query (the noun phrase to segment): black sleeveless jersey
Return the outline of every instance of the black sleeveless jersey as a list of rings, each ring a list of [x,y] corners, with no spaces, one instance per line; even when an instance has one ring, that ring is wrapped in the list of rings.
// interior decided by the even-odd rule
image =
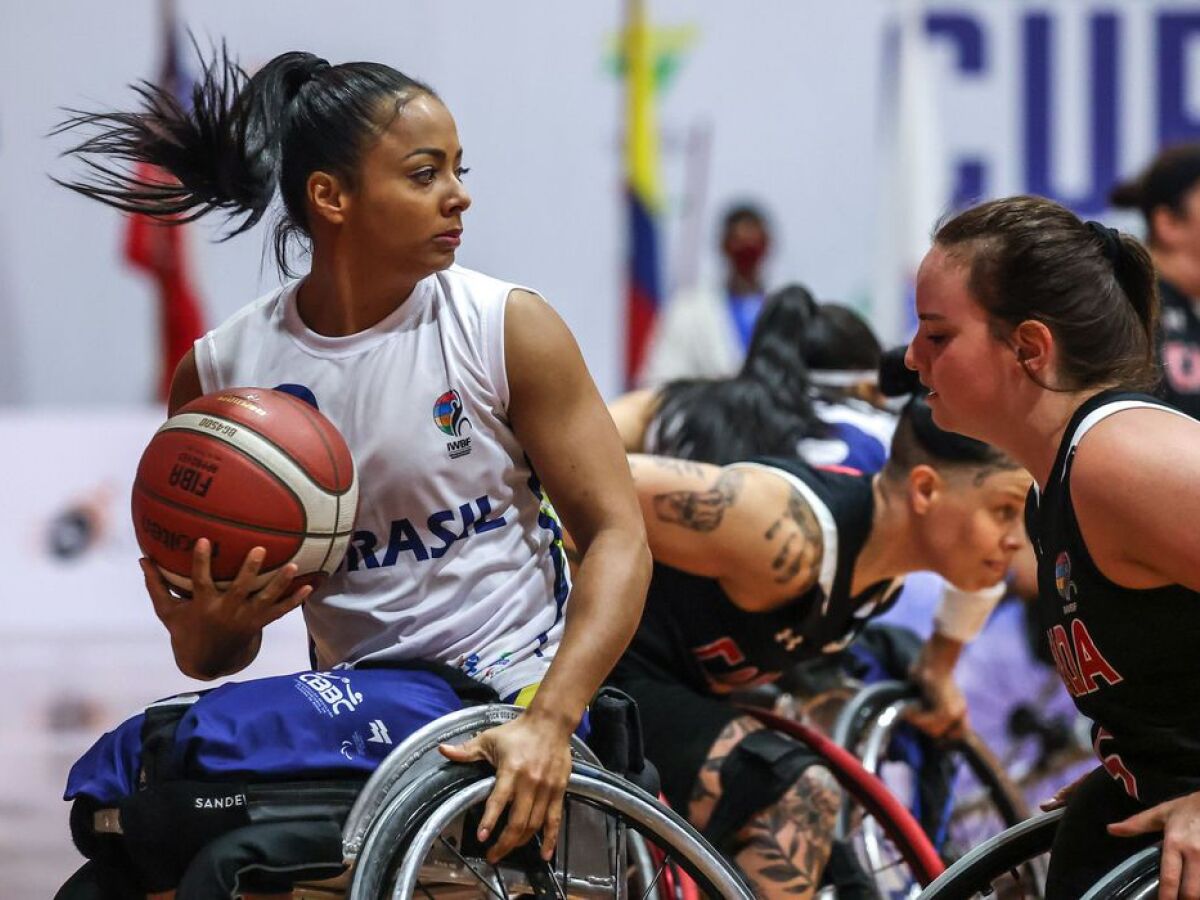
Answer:
[[[1122,587],[1107,579],[1094,564],[1084,543],[1071,501],[1070,476],[1076,447],[1085,432],[1098,420],[1133,405],[1166,406],[1162,401],[1146,395],[1107,391],[1086,401],[1070,420],[1044,490],[1031,489],[1026,508],[1026,523],[1038,560],[1038,615],[1059,672],[1080,711],[1093,721],[1093,745],[1103,765],[1133,798],[1151,805],[1200,787],[1200,593],[1175,584],[1146,591]],[[1195,522],[1180,522],[1180,527],[1197,527]]]
[[[747,612],[734,605],[715,579],[691,575],[666,565],[655,564],[644,615],[627,655],[633,660],[668,673],[705,693],[722,694],[774,681],[798,662],[845,648],[872,615],[882,613],[894,603],[902,579],[883,580],[854,597],[849,596],[854,564],[870,532],[874,504],[870,476],[814,469],[793,458],[737,464],[768,467],[784,475],[809,504],[823,529],[824,557],[817,585],[785,604],[768,612]]]
[[[1160,329],[1157,349],[1162,370],[1162,383],[1159,393],[1170,405],[1200,419],[1200,321],[1193,301],[1168,282],[1160,279],[1159,286],[1161,300]]]

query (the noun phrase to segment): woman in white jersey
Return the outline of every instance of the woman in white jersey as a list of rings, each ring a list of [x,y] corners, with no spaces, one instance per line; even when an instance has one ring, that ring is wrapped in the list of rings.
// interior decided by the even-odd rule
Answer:
[[[937,425],[998,445],[1032,472],[1035,482],[1026,507],[1027,526],[1038,560],[1038,615],[1060,673],[1081,712],[1093,720],[1093,741],[1101,766],[1054,799],[1067,808],[1052,850],[1046,897],[1080,898],[1101,874],[1146,844],[1163,840],[1160,900],[1200,896],[1200,625],[1200,424],[1142,391],[1160,377],[1153,358],[1158,304],[1151,261],[1140,243],[1096,222],[1083,223],[1070,211],[1044,198],[1016,197],[984,203],[942,225],[918,272],[916,299],[919,327],[906,359],[931,391],[927,399]]]
[[[203,393],[239,384],[283,388],[315,404],[346,436],[358,465],[363,501],[347,561],[322,588],[291,590],[291,566],[255,595],[245,589],[264,556],[255,549],[227,592],[211,586],[208,541],[196,541],[194,595],[176,597],[144,559],[147,589],[170,636],[180,670],[205,680],[239,671],[255,657],[265,625],[303,605],[319,668],[391,661],[429,660],[455,667],[507,697],[538,689],[522,717],[446,754],[459,761],[487,759],[499,772],[480,827],[484,838],[507,806],[509,821],[490,853],[496,859],[542,830],[544,856],[552,854],[569,767],[568,738],[637,625],[650,570],[642,521],[621,444],[572,336],[554,310],[534,292],[453,265],[470,201],[454,118],[431,88],[381,63],[331,64],[311,54],[294,52],[275,57],[251,78],[224,56],[210,63],[188,111],[164,88],[146,84],[138,112],[80,115],[63,126],[93,131],[73,152],[93,165],[91,179],[66,186],[120,209],[180,222],[217,210],[237,219],[235,235],[258,222],[279,190],[284,208],[275,233],[276,256],[285,273],[288,238],[298,237],[312,255],[308,273],[246,307],[198,342],[176,370],[168,404],[171,411]],[[556,508],[584,554],[572,589],[567,579]],[[159,166],[173,179],[158,181],[120,165],[129,161]]]

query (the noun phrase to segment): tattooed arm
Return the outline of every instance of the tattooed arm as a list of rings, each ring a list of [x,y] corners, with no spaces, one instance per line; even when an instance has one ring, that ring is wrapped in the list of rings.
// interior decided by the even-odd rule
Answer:
[[[785,477],[760,468],[722,467],[661,457],[633,455],[629,458],[654,560],[690,573],[717,579],[734,604],[749,611],[763,611],[780,606],[815,584],[824,552],[821,526],[804,498]]]

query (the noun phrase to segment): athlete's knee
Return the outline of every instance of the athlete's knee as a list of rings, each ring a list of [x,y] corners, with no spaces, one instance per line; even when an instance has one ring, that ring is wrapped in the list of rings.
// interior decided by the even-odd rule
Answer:
[[[819,765],[809,765],[772,805],[754,815],[738,835],[735,859],[758,895],[765,898],[786,897],[812,897],[818,889],[831,852],[840,794],[837,784],[829,770]]]
[[[830,770],[822,765],[810,765],[779,800],[774,818],[777,821],[790,821],[807,833],[811,842],[818,845],[828,845],[832,840],[842,797],[840,786]]]
[[[762,729],[746,735],[728,755],[720,767],[721,794],[704,833],[718,846],[738,832],[749,822],[764,812],[775,808],[786,798],[790,807],[798,809],[801,798],[806,798],[823,810],[830,806],[836,811],[836,785],[828,771],[819,765],[820,758],[809,748],[790,737],[770,729]],[[810,769],[815,771],[811,777],[806,777]]]
[[[749,717],[740,717],[727,723],[709,749],[707,758],[696,775],[688,803],[687,816],[694,826],[708,834],[713,815],[728,805],[729,800],[721,800],[730,781],[725,771],[729,758],[737,752],[740,745],[749,735],[764,728],[759,722]]]
[[[823,765],[810,765],[792,785],[787,796],[796,800],[802,800],[822,816],[832,821],[836,818],[842,796],[842,789],[831,771]]]

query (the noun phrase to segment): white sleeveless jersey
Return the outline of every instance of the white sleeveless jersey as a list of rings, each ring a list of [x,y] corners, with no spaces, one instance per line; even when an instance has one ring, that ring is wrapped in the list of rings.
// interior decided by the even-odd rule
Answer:
[[[504,309],[512,285],[457,266],[423,279],[396,311],[370,329],[346,337],[326,337],[308,330],[297,313],[297,281],[253,302],[195,343],[196,362],[204,392],[232,386],[281,387],[314,403],[343,433],[356,461],[360,483],[360,506],[350,550],[336,573],[305,603],[304,611],[320,668],[378,660],[433,660],[452,665],[494,688],[503,697],[541,679],[560,640],[570,583],[557,518],[507,421],[509,399],[504,352]]]

